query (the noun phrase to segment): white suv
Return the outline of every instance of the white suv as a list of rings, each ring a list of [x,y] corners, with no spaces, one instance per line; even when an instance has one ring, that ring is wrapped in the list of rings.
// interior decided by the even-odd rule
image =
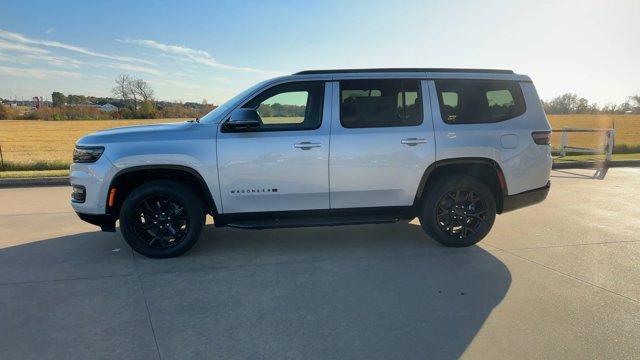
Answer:
[[[230,226],[249,229],[393,222],[418,217],[426,233],[445,246],[461,247],[476,244],[489,232],[498,214],[542,201],[548,195],[551,160],[549,143],[551,131],[531,78],[504,70],[440,69],[366,69],[352,70],[305,71],[266,81],[253,86],[198,120],[180,123],[125,127],[90,134],[78,140],[71,169],[72,205],[81,219],[101,227],[103,231],[115,231],[115,223],[119,218],[122,235],[135,251],[149,257],[175,257],[187,251],[198,241],[207,214],[213,215],[215,226]]]

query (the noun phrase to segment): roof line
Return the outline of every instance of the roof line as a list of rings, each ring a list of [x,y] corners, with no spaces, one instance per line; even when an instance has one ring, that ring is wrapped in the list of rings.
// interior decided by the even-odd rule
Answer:
[[[323,74],[342,73],[370,73],[393,72],[427,72],[450,73],[482,73],[505,74],[514,74],[513,70],[495,69],[475,69],[453,68],[373,68],[369,69],[344,69],[322,70],[310,70],[302,71],[292,74],[296,75]]]

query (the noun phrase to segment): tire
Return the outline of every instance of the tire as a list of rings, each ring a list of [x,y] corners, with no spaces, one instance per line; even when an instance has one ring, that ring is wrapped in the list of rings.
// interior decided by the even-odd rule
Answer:
[[[426,233],[441,244],[450,247],[467,247],[475,244],[484,238],[492,228],[496,215],[496,206],[494,196],[490,189],[482,182],[474,177],[463,175],[450,175],[440,179],[429,189],[421,210],[419,217],[422,226]]]
[[[134,189],[126,198],[120,211],[120,225],[122,234],[126,242],[138,253],[150,258],[166,258],[175,257],[183,254],[195,245],[201,234],[205,221],[205,213],[202,203],[192,191],[180,183],[166,180],[159,180],[146,183]]]

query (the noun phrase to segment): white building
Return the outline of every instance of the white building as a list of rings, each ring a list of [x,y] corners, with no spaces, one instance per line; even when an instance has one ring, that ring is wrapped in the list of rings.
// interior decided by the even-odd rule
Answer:
[[[99,107],[100,110],[104,112],[114,112],[118,110],[119,109],[115,106],[109,103],[108,103]]]

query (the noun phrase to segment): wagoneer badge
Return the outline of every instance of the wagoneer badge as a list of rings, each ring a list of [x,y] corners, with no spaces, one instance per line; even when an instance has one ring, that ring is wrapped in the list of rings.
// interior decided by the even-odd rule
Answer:
[[[242,194],[261,193],[273,193],[278,192],[278,188],[271,188],[267,189],[264,188],[260,189],[251,189],[231,190],[230,193],[233,194]]]

